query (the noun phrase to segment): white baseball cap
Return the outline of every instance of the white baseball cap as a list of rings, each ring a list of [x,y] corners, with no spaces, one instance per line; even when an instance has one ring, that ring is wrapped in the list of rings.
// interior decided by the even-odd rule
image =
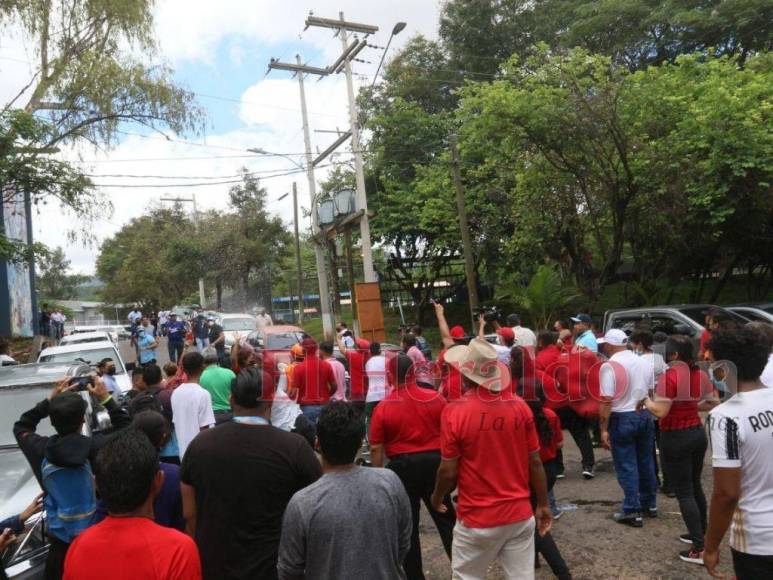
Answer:
[[[609,329],[603,337],[597,340],[597,343],[604,343],[609,344],[613,346],[625,346],[628,342],[628,337],[624,331],[620,329]]]

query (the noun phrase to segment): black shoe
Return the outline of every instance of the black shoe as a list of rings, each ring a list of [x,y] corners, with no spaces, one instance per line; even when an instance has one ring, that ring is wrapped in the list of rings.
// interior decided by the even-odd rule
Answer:
[[[640,528],[643,527],[643,520],[641,516],[637,513],[626,514],[624,513],[615,513],[613,516],[614,521],[618,523],[628,525],[632,527]]]
[[[704,565],[703,558],[704,551],[702,550],[698,551],[695,548],[681,552],[680,553],[680,558],[682,561],[702,566]]]
[[[594,478],[595,476],[594,466],[584,466],[582,471],[582,475],[586,480],[590,480]]]
[[[679,535],[679,540],[684,543],[692,545],[693,543],[692,536],[688,533],[684,534]]]
[[[676,496],[675,492],[668,486],[661,486],[660,489],[663,494],[670,498],[675,498]]]
[[[656,507],[654,508],[648,508],[643,511],[643,513],[646,517],[653,518],[657,518],[658,516],[658,511]]]

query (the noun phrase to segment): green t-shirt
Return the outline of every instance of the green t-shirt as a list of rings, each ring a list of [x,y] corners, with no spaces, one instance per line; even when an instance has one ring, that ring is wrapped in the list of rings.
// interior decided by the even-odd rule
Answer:
[[[212,402],[213,412],[223,411],[227,412],[231,410],[229,400],[231,392],[231,384],[236,375],[229,369],[224,368],[217,365],[212,365],[207,367],[200,377],[200,385],[209,392]]]

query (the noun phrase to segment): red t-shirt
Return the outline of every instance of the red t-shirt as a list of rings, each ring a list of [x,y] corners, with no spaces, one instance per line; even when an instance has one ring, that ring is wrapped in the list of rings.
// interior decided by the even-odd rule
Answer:
[[[557,345],[552,344],[539,351],[536,356],[535,363],[536,369],[544,371],[560,357],[561,352]]]
[[[455,401],[461,398],[462,394],[462,387],[463,383],[461,373],[453,366],[445,363],[444,355],[447,349],[442,349],[438,356],[438,364],[441,365],[441,384],[440,391],[448,401]]]
[[[557,455],[559,445],[563,442],[564,438],[561,426],[560,420],[556,413],[551,409],[544,407],[542,408],[550,426],[553,434],[549,445],[540,444],[540,458],[543,463],[555,459]]]
[[[298,404],[303,405],[323,405],[330,401],[331,394],[328,387],[330,382],[336,383],[334,372],[330,364],[316,356],[307,355],[305,360],[294,368],[292,376],[292,388],[298,390]]]
[[[440,419],[447,402],[437,391],[419,387],[415,383],[395,390],[376,407],[370,424],[369,440],[371,444],[382,444],[388,457],[409,453],[415,453],[440,449]]]
[[[704,329],[701,334],[699,344],[699,352],[702,357],[706,349],[707,342],[711,339],[711,333],[708,329]]]
[[[365,357],[363,353],[355,350],[346,350],[345,355],[349,365],[350,385],[350,401],[364,401],[366,396],[365,375]]]
[[[480,387],[466,392],[459,401],[448,404],[443,412],[441,422],[441,456],[446,459],[458,458],[458,496],[457,517],[465,526],[475,528],[489,528],[526,520],[532,516],[529,481],[529,453],[539,452],[539,443],[531,410],[523,400],[508,391],[493,394]]]
[[[684,364],[677,363],[671,365],[660,378],[655,392],[659,397],[672,399],[672,405],[667,416],[659,420],[658,424],[661,431],[673,431],[695,427],[702,425],[698,412],[698,404],[700,400],[712,391],[713,387],[707,373],[697,368],[690,369]]]
[[[108,516],[105,520],[81,533],[74,541],[67,552],[64,570],[64,580],[146,580],[197,580],[202,578],[199,552],[192,538],[174,529],[160,526],[149,519],[140,517],[118,518]]]

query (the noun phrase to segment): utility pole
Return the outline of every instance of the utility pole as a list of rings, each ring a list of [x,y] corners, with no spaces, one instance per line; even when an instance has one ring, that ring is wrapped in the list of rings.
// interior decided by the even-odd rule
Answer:
[[[475,328],[475,312],[478,307],[477,280],[466,209],[465,195],[462,182],[459,155],[456,135],[452,134],[449,139],[452,157],[452,174],[456,195],[456,201],[463,247],[463,251],[469,298],[470,310],[473,332]]]
[[[345,58],[344,63],[344,70],[346,75],[349,106],[351,141],[355,164],[356,192],[356,210],[364,210],[360,223],[360,228],[363,264],[364,278],[365,282],[376,282],[377,280],[373,264],[371,238],[367,202],[363,160],[360,139],[360,131],[354,91],[351,62],[351,58]],[[339,31],[343,50],[346,51],[348,47],[348,27],[344,17],[344,12],[339,12],[340,24]]]
[[[194,192],[190,198],[177,197],[175,198],[161,198],[160,201],[168,201],[178,203],[192,203],[193,211],[193,221],[198,234],[199,232],[199,214],[198,214],[196,197]],[[204,278],[199,278],[198,282],[199,296],[200,301],[199,305],[203,308],[205,306],[206,298],[204,282]]]
[[[299,231],[298,203],[297,198],[297,186],[294,180],[292,189],[293,197],[294,227],[295,241],[296,264],[297,268],[298,292],[298,306],[299,310],[298,321],[299,326],[303,324],[304,313],[303,280]]]

